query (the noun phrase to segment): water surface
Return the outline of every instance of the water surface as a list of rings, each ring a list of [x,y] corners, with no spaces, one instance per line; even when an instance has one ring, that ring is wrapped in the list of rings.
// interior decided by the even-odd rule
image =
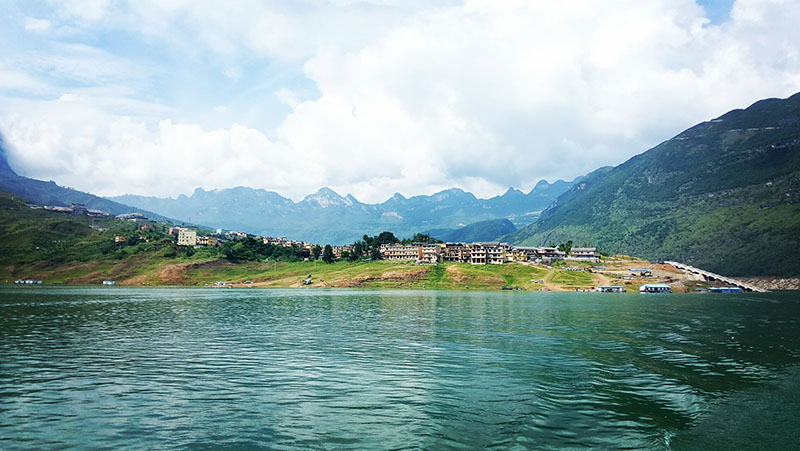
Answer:
[[[176,289],[0,287],[0,448],[89,448],[120,449],[165,448],[376,449],[596,447],[611,448],[798,448],[800,440],[800,302],[797,293],[657,295],[574,293]]]

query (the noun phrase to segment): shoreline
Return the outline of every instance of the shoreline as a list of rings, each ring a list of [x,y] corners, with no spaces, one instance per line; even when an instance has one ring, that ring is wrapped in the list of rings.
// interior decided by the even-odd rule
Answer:
[[[657,283],[669,285],[675,293],[706,290],[715,285],[669,265],[656,264],[633,258],[617,256],[606,258],[600,263],[562,263],[552,266],[530,263],[507,263],[500,265],[474,265],[462,263],[442,263],[434,265],[420,265],[407,261],[340,262],[329,264],[310,262],[230,262],[218,259],[145,260],[99,261],[21,268],[10,272],[8,266],[0,277],[0,284],[16,286],[14,281],[20,279],[42,280],[41,286],[68,286],[81,287],[102,286],[103,281],[113,281],[114,285],[105,287],[202,288],[265,288],[322,289],[355,289],[485,291],[570,292],[593,292],[597,286],[621,286],[628,292],[638,292],[641,285]],[[310,275],[312,283],[308,286],[303,283]]]

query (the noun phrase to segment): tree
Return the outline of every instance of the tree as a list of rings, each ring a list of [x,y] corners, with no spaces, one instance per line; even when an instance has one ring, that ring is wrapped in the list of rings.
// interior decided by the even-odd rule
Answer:
[[[572,240],[570,240],[565,243],[563,243],[558,246],[558,250],[565,253],[565,254],[569,254],[572,248],[573,244]]]
[[[322,255],[322,259],[324,262],[329,264],[334,262],[334,256],[332,247],[330,245],[326,245],[323,251]]]
[[[312,248],[312,256],[315,260],[319,259],[322,252],[322,250],[321,246],[317,245],[314,245]]]
[[[379,235],[373,239],[373,243],[374,247],[379,247],[384,244],[396,244],[399,240],[392,234],[394,233],[387,231],[383,231]]]
[[[353,251],[350,253],[349,258],[350,261],[355,261],[359,260],[367,249],[367,247],[364,241],[356,241],[353,246]]]

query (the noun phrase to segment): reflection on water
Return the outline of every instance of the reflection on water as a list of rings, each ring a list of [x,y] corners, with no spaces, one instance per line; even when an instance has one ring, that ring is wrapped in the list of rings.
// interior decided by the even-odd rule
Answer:
[[[283,448],[362,448],[373,449],[467,447],[598,447],[665,448],[679,444],[696,447],[713,443],[797,446],[796,418],[800,413],[797,390],[800,358],[800,303],[796,294],[643,296],[636,294],[355,291],[242,290],[0,287],[0,448],[87,447],[131,448],[232,446]]]

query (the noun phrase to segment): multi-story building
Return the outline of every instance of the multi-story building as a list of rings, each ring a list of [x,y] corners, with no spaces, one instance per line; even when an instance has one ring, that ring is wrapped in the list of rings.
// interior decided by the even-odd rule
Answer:
[[[513,248],[511,253],[513,261],[535,261],[539,256],[539,252],[540,248],[536,247],[530,247],[520,246]]]
[[[413,245],[382,245],[380,249],[382,258],[386,260],[417,260],[420,256],[420,249],[418,245],[411,244]]]
[[[471,257],[470,246],[463,243],[446,243],[443,247],[441,256],[444,261],[453,262],[462,262],[466,263],[469,262]]]
[[[386,260],[414,260],[420,263],[436,263],[441,261],[442,248],[442,244],[417,243],[413,243],[409,245],[381,245],[380,250],[382,258]]]
[[[418,246],[419,252],[417,260],[418,263],[424,263],[433,264],[437,263],[441,260],[441,256],[442,246],[438,244],[419,243]]]
[[[332,246],[332,250],[335,258],[337,259],[341,259],[344,253],[347,252],[348,254],[353,252],[353,246],[351,245],[347,245],[343,246]]]
[[[178,235],[178,240],[177,244],[180,246],[193,246],[197,245],[197,235],[196,231],[192,230],[184,229],[180,229]]]
[[[595,262],[600,261],[596,253],[596,248],[571,248],[571,259],[575,260]]]
[[[475,264],[502,264],[507,261],[507,255],[511,248],[507,243],[493,242],[475,242],[470,247],[470,263]]]

